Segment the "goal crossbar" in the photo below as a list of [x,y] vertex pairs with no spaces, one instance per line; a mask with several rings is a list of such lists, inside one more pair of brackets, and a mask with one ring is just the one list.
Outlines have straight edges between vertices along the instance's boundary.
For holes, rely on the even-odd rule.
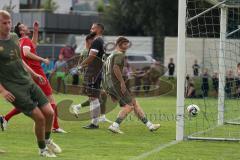
[[[229,8],[239,8],[240,6],[240,5],[236,5],[238,1],[239,0],[226,0],[225,4],[224,5]],[[213,5],[215,5],[221,2],[223,2],[223,0],[204,0],[207,2]]]
[[226,0],[223,1],[216,4],[210,8],[209,8],[206,10],[193,17],[188,19],[187,21],[188,23],[197,18],[212,10],[218,7],[226,2]]

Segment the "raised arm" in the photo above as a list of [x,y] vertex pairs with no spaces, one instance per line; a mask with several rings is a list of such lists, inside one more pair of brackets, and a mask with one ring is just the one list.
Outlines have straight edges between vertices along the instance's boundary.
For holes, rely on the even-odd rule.
[[39,28],[39,24],[36,20],[33,25],[33,32],[32,43],[35,45],[37,45],[38,40]]

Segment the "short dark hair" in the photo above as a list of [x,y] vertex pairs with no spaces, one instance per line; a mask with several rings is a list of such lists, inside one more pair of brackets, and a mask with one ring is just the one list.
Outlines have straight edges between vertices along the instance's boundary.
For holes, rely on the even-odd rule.
[[129,40],[125,37],[123,36],[119,36],[116,41],[116,45],[120,45],[125,42],[128,42],[129,44]]
[[104,25],[101,23],[92,23],[98,26],[100,28],[101,28],[102,31],[104,31]]
[[14,27],[14,31],[20,39],[21,36],[19,26],[23,23],[19,22],[18,22],[16,26]]

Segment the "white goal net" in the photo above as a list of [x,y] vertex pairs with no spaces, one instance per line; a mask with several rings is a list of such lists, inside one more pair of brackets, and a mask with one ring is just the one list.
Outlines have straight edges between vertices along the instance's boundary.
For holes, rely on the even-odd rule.
[[[209,140],[225,140],[240,141],[240,0],[187,0],[186,3],[186,24],[185,28],[186,32],[185,41],[186,66],[186,72],[185,77],[190,77],[185,80],[185,91],[184,95],[185,99],[184,104],[185,107],[184,112],[183,137],[190,139]],[[193,117],[186,111],[186,107],[192,104],[196,104],[201,109],[197,116]],[[193,57],[198,57],[198,59],[194,59]],[[180,132],[176,131],[178,135]]]

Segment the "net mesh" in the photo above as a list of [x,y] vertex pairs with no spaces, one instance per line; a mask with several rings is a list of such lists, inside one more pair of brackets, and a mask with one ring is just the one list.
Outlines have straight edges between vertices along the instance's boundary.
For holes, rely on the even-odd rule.
[[[237,67],[240,60],[240,56],[239,52],[240,44],[239,38],[240,34],[239,30],[240,26],[240,6],[240,1],[227,1],[226,4],[234,6],[234,8],[227,8],[226,23],[220,23],[221,15],[221,9],[222,5],[212,9],[209,11],[187,22],[186,43],[186,55],[187,61],[186,68],[188,80],[186,79],[186,97],[185,105],[195,104],[199,106],[200,110],[199,114],[195,117],[187,116],[189,115],[186,110],[185,127],[185,136],[192,137],[206,137],[214,139],[218,138],[223,139],[236,140],[240,139],[240,112],[240,107],[239,103],[240,91],[240,68],[239,71]],[[203,0],[187,0],[187,20],[200,14],[215,5]],[[224,105],[224,125],[218,125],[218,99],[221,105]],[[219,70],[219,62],[220,44],[222,43],[224,47],[223,51],[224,55],[224,66],[221,66],[226,70]],[[218,92],[218,84],[223,82],[225,95],[224,97],[219,97]],[[221,33],[221,27],[226,27],[226,33]],[[222,79],[218,78],[219,74],[227,75]],[[224,38],[220,39],[220,35],[224,36]],[[198,69],[198,75],[196,72]]]

